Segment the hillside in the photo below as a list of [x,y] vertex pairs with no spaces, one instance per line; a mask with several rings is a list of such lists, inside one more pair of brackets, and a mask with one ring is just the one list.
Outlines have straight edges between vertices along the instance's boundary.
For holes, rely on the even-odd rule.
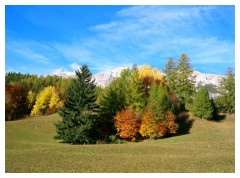
[[225,120],[218,122],[209,121],[197,118],[192,118],[194,122],[189,134],[158,140],[147,140],[137,143],[114,144],[78,145],[73,145],[61,143],[57,140],[53,139],[55,132],[54,123],[61,119],[58,114],[53,115],[36,117],[29,117],[25,119],[15,121],[5,122],[6,138],[5,145],[5,169],[6,173],[39,172],[45,173],[74,172],[88,172],[101,173],[116,172],[120,173],[133,172],[148,173],[152,172],[161,173],[176,172],[174,173],[191,172],[215,172],[235,172],[235,115],[228,115]]

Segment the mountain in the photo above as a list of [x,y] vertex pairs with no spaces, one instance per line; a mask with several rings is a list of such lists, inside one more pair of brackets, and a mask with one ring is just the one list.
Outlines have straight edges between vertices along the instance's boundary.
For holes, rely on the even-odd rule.
[[109,71],[105,73],[101,73],[93,75],[94,80],[95,78],[95,83],[96,85],[101,87],[104,88],[110,84],[112,80],[113,81],[116,78],[120,76],[121,72],[126,68],[117,68],[117,69],[110,71]]
[[211,97],[213,98],[217,96],[218,96],[217,91],[217,87],[221,86],[220,85],[220,81],[221,83],[222,78],[224,78],[224,76],[213,74],[199,73],[201,72],[195,71],[194,70],[193,75],[195,75],[195,86],[196,88],[200,88],[202,86],[206,86],[208,89]]

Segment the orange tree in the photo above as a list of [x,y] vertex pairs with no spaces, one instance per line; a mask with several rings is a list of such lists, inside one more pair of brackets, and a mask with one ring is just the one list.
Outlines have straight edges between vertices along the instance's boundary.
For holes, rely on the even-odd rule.
[[136,140],[137,135],[139,131],[141,121],[140,117],[136,115],[132,109],[126,109],[117,113],[115,117],[115,126],[117,130],[117,133],[119,136],[121,138],[134,141],[135,140]]

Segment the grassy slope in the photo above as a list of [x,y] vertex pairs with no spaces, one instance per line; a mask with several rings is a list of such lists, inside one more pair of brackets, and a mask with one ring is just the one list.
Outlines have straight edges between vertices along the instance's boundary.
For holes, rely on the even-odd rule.
[[227,117],[223,122],[212,122],[200,119],[196,119],[189,134],[160,140],[152,141],[147,140],[139,143],[115,144],[79,145],[73,145],[58,143],[58,140],[54,140],[55,130],[53,123],[61,119],[55,114],[50,116],[32,117],[25,119],[16,121],[6,122],[6,150],[5,155],[6,163],[5,162],[6,172],[149,172],[235,172],[235,142],[234,131],[235,125],[234,120],[234,116]]

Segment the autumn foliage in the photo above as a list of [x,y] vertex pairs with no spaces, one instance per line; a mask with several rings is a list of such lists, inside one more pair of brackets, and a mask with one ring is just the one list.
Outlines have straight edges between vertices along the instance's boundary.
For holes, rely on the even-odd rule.
[[160,122],[158,121],[154,118],[154,114],[150,112],[147,112],[143,114],[140,128],[139,132],[143,138],[157,138],[166,136],[176,134],[179,126],[178,125],[175,121],[176,117],[173,113],[168,111],[168,112],[165,113],[164,120],[165,120],[164,122]]
[[115,119],[115,126],[117,129],[117,133],[119,136],[121,138],[129,140],[135,140],[138,132],[139,132],[140,124],[141,121],[139,116],[136,115],[133,110],[129,109],[125,109],[127,110],[123,110],[117,113],[114,119]]
[[162,81],[163,79],[163,74],[155,68],[151,69],[151,66],[149,65],[144,65],[138,68],[138,70],[139,78],[143,80],[148,80],[149,82],[150,85],[153,81]]
[[143,114],[142,120],[139,132],[143,137],[147,137],[147,138],[151,137],[155,135],[157,129],[157,125],[155,124],[154,117],[153,113],[149,112],[145,112],[147,113]]
[[15,120],[20,118],[28,114],[28,104],[27,95],[27,91],[23,86],[19,85],[7,85],[9,84],[5,85],[5,120]]
[[[31,112],[31,116],[42,114],[45,114],[47,110],[49,114],[50,113],[54,113],[52,112],[54,111],[58,110],[56,109],[62,106],[62,102],[61,104],[59,96],[54,86],[48,86],[50,87],[45,87],[37,96],[35,104]],[[50,108],[50,112],[49,110]]]
[[151,85],[152,85],[154,81],[155,82],[158,84],[162,83],[163,79],[163,74],[155,68],[151,69],[151,66],[147,65],[144,65],[140,67],[139,66],[138,71],[139,79],[141,80],[144,86],[144,88],[145,92],[144,90],[146,96],[148,96],[149,92],[149,89]]
[[176,134],[179,127],[179,125],[175,122],[176,118],[176,114],[175,116],[172,112],[166,112],[165,117],[165,121],[166,119],[165,123],[166,133],[171,135],[172,134]]

